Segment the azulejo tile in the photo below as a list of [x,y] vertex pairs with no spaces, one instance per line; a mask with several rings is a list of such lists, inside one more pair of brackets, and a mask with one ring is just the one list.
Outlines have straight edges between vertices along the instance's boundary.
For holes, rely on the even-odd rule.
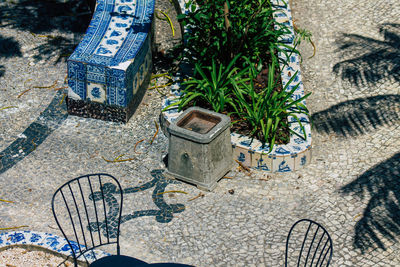
[[109,86],[107,86],[106,91],[107,96],[106,97],[107,104],[112,105],[117,105],[117,87]]
[[132,82],[132,90],[133,94],[136,94],[137,90],[138,92],[139,86],[139,75],[140,74],[136,73]]
[[298,156],[294,158],[295,162],[295,170],[303,168],[306,164],[308,164],[311,159],[311,149],[307,149],[296,155]]
[[239,135],[239,137],[237,139],[237,146],[239,146],[248,150],[251,150],[252,148],[253,143],[256,139],[248,137],[244,135]]
[[269,157],[267,153],[256,153],[252,154],[252,162],[251,166],[258,170],[267,171],[272,171],[273,161],[274,160],[270,157]]
[[294,158],[292,158],[289,154],[288,156],[278,157],[277,155],[276,159],[273,160],[273,166],[272,171],[275,172],[290,172],[295,170],[295,167]]
[[291,154],[293,152],[291,147],[287,145],[276,145],[274,148],[274,154],[278,156],[287,156]]
[[117,88],[117,105],[122,106],[123,106],[123,107],[127,105],[127,93],[126,89],[122,88]]
[[69,95],[67,95],[73,99],[79,100],[82,99],[86,99],[86,93],[87,95],[86,88],[86,82],[82,81],[74,80],[68,80],[68,91]]
[[104,84],[92,83],[88,82],[87,85],[87,98],[91,100],[92,101],[100,103],[104,103],[106,99],[105,85]]
[[117,69],[110,68],[106,68],[106,82],[107,86],[124,87],[125,87],[125,77],[126,79],[125,73],[126,75],[125,71]]
[[252,153],[252,151],[247,148],[241,147],[243,146],[237,145],[238,146],[233,145],[233,154],[234,160],[236,160],[246,166],[251,166],[252,159],[251,161]]
[[68,78],[72,80],[76,80],[85,81],[86,77],[86,69],[85,64],[84,64],[81,62],[72,61],[68,61],[67,63],[68,73]]
[[88,64],[86,67],[86,79],[89,83],[90,82],[105,84],[106,82],[106,78],[105,80],[106,74],[105,67],[101,66],[97,66]]

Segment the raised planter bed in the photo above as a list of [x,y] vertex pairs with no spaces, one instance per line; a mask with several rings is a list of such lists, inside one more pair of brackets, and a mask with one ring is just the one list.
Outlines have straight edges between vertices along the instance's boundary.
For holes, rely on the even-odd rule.
[[[308,163],[311,159],[311,126],[308,116],[298,113],[298,117],[302,123],[307,137],[306,140],[296,135],[291,134],[289,143],[285,145],[275,145],[270,153],[268,145],[263,147],[260,141],[235,133],[231,133],[231,140],[234,151],[234,158],[247,166],[253,167],[260,170],[275,172],[288,172],[300,169]],[[291,98],[295,99],[299,99],[304,96],[304,88],[301,80],[300,63],[300,58],[296,53],[290,57],[288,66],[281,64],[282,76],[281,78],[283,86],[287,84],[293,74],[297,71],[297,77],[287,89],[289,92],[296,84],[300,84]],[[272,0],[275,9],[274,18],[278,22],[283,23],[291,29],[291,33],[282,37],[284,42],[289,43],[293,43],[294,37],[293,22],[289,5],[281,0]],[[168,135],[167,128],[172,121],[176,120],[180,113],[177,108],[173,108],[161,113],[160,120],[164,133]],[[162,107],[164,108],[178,100],[180,93],[180,83],[175,83],[171,88],[170,94],[164,99]],[[288,117],[290,124],[290,128],[301,136],[304,135],[300,126],[293,117]],[[179,5],[182,13],[189,12],[185,8],[184,1],[179,1]],[[287,59],[284,54],[278,53],[279,58]],[[305,99],[301,102],[305,105]]]
[[68,114],[111,121],[127,122],[134,112],[143,97],[149,82],[151,74],[152,58],[151,52],[154,5],[155,0],[97,0],[95,10],[90,24],[84,37],[68,60],[68,91],[67,104]]

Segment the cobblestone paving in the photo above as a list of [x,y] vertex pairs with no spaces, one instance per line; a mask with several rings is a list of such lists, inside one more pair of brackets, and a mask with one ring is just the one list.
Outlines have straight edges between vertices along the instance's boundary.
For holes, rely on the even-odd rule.
[[[215,190],[193,200],[201,191],[185,183],[170,183],[151,176],[164,168],[162,158],[167,152],[167,139],[159,133],[153,143],[149,143],[156,131],[154,123],[158,118],[162,95],[149,90],[133,118],[125,125],[69,116],[58,125],[50,125],[51,130],[41,143],[29,148],[30,152],[0,175],[0,198],[14,201],[14,203],[0,203],[0,227],[28,225],[27,229],[60,234],[52,217],[50,206],[52,194],[65,181],[84,174],[102,172],[108,173],[119,179],[124,189],[134,188],[146,184],[143,188],[125,196],[123,215],[133,218],[122,224],[121,243],[122,253],[150,262],[172,261],[200,266],[283,266],[286,236],[292,224],[299,219],[308,218],[319,222],[330,232],[334,243],[333,266],[400,266],[399,244],[400,226],[399,192],[400,164],[399,138],[400,8],[396,0],[361,1],[351,0],[326,1],[314,0],[294,0],[291,5],[297,27],[310,29],[318,52],[311,58],[313,48],[304,41],[300,48],[303,53],[302,71],[306,90],[313,93],[307,102],[315,121],[313,132],[313,160],[305,169],[289,174],[270,174],[254,171],[248,174],[234,170],[228,175],[234,178],[221,180]],[[0,107],[17,106],[0,110],[0,151],[5,151],[21,134],[47,107],[57,93],[53,89],[35,88],[16,98],[20,93],[32,86],[48,86],[58,81],[56,88],[62,87],[66,71],[66,62],[58,59],[54,39],[43,35],[58,36],[69,40],[83,31],[67,28],[65,22],[55,20],[51,27],[41,29],[32,17],[37,7],[34,1],[31,5],[23,5],[18,2],[2,2],[0,8]],[[172,204],[185,205],[182,212],[173,214],[166,220],[158,220],[152,213],[134,217],[142,211],[157,210]],[[152,196],[156,190],[181,190],[189,194],[167,193],[154,201]],[[113,159],[122,154],[135,160],[110,164],[103,159]],[[161,25],[156,34],[168,34],[168,25]],[[15,157],[27,150],[26,146],[15,150]],[[168,9],[168,0],[157,5],[162,9]],[[169,37],[156,37],[162,44]],[[44,124],[52,122],[48,115]],[[28,13],[31,17],[21,17]]]

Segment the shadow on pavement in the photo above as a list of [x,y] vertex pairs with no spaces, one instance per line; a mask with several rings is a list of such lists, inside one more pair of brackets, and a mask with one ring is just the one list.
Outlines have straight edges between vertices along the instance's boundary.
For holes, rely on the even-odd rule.
[[[356,224],[353,244],[356,249],[360,249],[362,253],[378,248],[384,250],[393,243],[399,241],[400,233],[400,153],[372,167],[353,181],[341,188],[340,192],[344,195],[356,195],[362,203],[367,203],[365,210]],[[343,34],[342,38],[337,41],[342,57],[347,59],[334,65],[333,72],[356,86],[373,86],[383,81],[391,80],[400,83],[400,24],[386,23],[378,27],[384,41],[355,34]],[[366,98],[360,98],[340,103],[320,112],[313,114],[314,126],[318,132],[346,137],[364,134],[378,127],[396,124],[400,121],[400,95],[380,95]]]
[[386,23],[379,26],[379,31],[384,38],[384,41],[374,39],[355,34],[343,34],[342,38],[338,42],[339,50],[344,58],[350,58],[334,65],[333,70],[334,73],[341,75],[342,79],[350,81],[354,85],[358,86],[373,85],[384,79],[393,79],[398,82],[400,81],[400,24],[392,24]]
[[45,60],[50,60],[56,57],[55,64],[59,62],[63,59],[67,58],[72,54],[74,50],[76,45],[73,39],[66,38],[61,36],[56,36],[48,39],[45,43],[41,44],[34,48],[35,54],[33,57],[36,61]]
[[30,1],[10,2],[5,5],[3,5],[0,11],[0,27],[8,27],[37,34],[44,34],[56,29],[61,32],[85,32],[88,24],[91,18],[91,14],[88,6],[85,1],[70,0],[65,2],[54,0],[38,0],[34,1]]
[[0,57],[7,58],[14,57],[18,57],[22,56],[20,45],[13,37],[5,37],[0,35]]
[[328,134],[333,133],[339,136],[347,137],[359,135],[367,133],[370,130],[375,129],[380,126],[385,126],[400,122],[400,95],[380,95],[366,98],[360,98],[340,103],[336,105],[332,106],[327,109],[316,113],[312,115],[313,125],[318,132]]
[[[20,45],[13,37],[5,37],[1,35],[0,36],[0,58],[5,58],[18,57],[22,56]],[[4,76],[5,71],[5,67],[4,65],[0,65],[0,77]]]
[[[123,189],[123,194],[125,199],[131,194],[141,192],[152,189],[152,200],[156,207],[155,209],[139,210],[131,210],[121,216],[121,224],[137,218],[146,216],[153,217],[159,223],[168,223],[172,221],[175,213],[180,213],[185,211],[185,205],[180,203],[172,204],[168,204],[164,198],[165,189],[170,184],[180,184],[181,182],[167,178],[163,174],[164,170],[156,169],[151,171],[152,180],[144,184],[138,186],[126,188]],[[107,231],[110,230],[110,235],[115,235],[117,228],[108,228],[112,225],[117,225],[119,215],[120,211],[117,199],[112,194],[120,194],[120,192],[114,184],[110,183],[103,184],[103,192],[95,192],[87,198],[92,199],[96,199],[96,201],[102,199],[99,197],[95,197],[103,195],[108,207],[111,207],[109,215],[106,220],[102,221],[98,226],[96,223],[91,223],[89,228],[93,233],[101,230],[104,236],[107,236]]]
[[390,243],[396,242],[399,238],[400,234],[400,153],[398,153],[391,158],[373,167],[364,173],[352,182],[340,189],[343,194],[353,194],[357,196],[362,200],[369,199],[367,206],[364,211],[361,218],[357,223],[355,227],[354,247],[360,249],[363,254],[368,250],[377,248],[386,249]]
[[[62,58],[68,57],[73,51],[76,45],[77,45],[73,39],[75,34],[83,34],[86,30],[89,24],[91,18],[91,14],[88,3],[85,1],[70,0],[65,2],[54,0],[38,0],[34,1],[29,1],[11,2],[3,3],[0,8],[0,28],[11,28],[30,33],[42,43],[45,39],[45,43],[38,46],[33,49],[36,53],[35,60],[49,59],[55,55],[59,56],[56,63]],[[71,38],[66,38],[59,36],[52,36],[52,31],[71,34]]]

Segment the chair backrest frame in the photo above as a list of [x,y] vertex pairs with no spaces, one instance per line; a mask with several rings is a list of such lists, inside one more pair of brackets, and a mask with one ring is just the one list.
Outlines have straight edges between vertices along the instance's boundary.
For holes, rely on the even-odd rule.
[[[313,247],[315,239],[319,230],[322,229],[323,233],[319,240],[314,252],[311,262],[309,266],[312,267],[319,247],[326,234],[327,237],[324,246],[321,251],[316,264],[314,264],[318,267],[319,262],[321,267],[324,262],[329,251],[329,256],[326,263],[326,267],[328,267],[331,261],[333,253],[333,247],[332,240],[327,230],[323,226],[316,222],[309,219],[302,219],[294,223],[290,230],[286,240],[285,263],[285,267],[287,267],[288,261],[289,242],[292,232],[298,224],[304,222],[308,222],[309,224],[303,240],[301,248],[297,262],[297,267],[299,267],[301,261],[302,255],[306,241],[312,225],[316,225],[317,227],[312,238],[311,243],[308,250],[304,266],[308,266],[307,265],[311,250]],[[324,255],[321,261],[322,254]],[[325,247],[328,245],[328,248]]]
[[[117,255],[120,255],[119,237],[123,203],[123,191],[121,186],[117,179],[111,175],[102,173],[83,175],[79,177],[72,179],[65,183],[56,190],[52,198],[52,211],[56,222],[60,230],[67,241],[72,252],[72,256],[74,260],[74,265],[77,266],[78,258],[83,255],[86,262],[89,263],[85,255],[87,253],[101,246],[112,244],[116,244]],[[91,243],[87,242],[84,232],[82,220],[77,201],[73,191],[70,185],[76,182],[78,186],[80,195],[82,199],[84,210],[84,214],[89,225],[90,225],[90,221],[86,203],[80,181],[86,179],[87,179],[92,197],[91,204],[93,204],[95,213],[95,221],[98,228],[98,236],[100,243],[96,246],[91,229],[89,230]],[[118,210],[116,233],[116,241],[110,241],[109,228],[109,218],[106,206],[105,196],[103,188],[102,177],[112,180],[117,187],[114,193],[118,193],[120,197],[119,212]],[[67,210],[70,221],[79,252],[79,253],[76,252],[68,236],[61,225],[61,224],[55,210],[55,203],[56,197],[60,194]],[[91,178],[96,179],[95,177],[97,177],[99,183],[102,202],[103,211],[104,213],[107,242],[102,242],[99,219]],[[77,212],[80,229],[83,235],[84,250],[81,246],[75,225],[70,208],[68,204],[63,189],[67,188],[72,198],[75,210]],[[94,253],[91,254],[95,257]]]

